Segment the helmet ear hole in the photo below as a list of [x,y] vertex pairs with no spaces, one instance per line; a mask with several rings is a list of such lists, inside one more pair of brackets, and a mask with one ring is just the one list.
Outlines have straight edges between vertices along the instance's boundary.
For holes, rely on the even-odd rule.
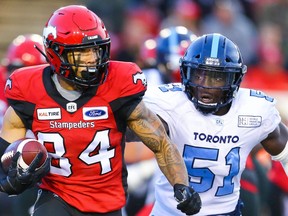
[[57,53],[59,53],[59,49],[60,50],[58,45],[57,44],[53,44],[51,48]]
[[232,62],[230,58],[227,57],[225,61],[228,63],[228,62]]

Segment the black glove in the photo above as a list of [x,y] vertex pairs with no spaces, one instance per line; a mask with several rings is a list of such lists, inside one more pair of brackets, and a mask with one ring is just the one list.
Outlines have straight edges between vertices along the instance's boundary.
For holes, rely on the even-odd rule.
[[50,168],[50,158],[48,158],[45,162],[40,168],[36,169],[41,160],[43,156],[43,153],[39,152],[28,168],[24,170],[16,164],[21,154],[22,153],[18,152],[13,156],[6,178],[0,180],[0,186],[2,191],[10,195],[16,195],[21,193],[28,188],[33,186],[38,182],[49,172]]
[[192,215],[197,213],[200,211],[202,204],[199,194],[192,188],[181,184],[175,184],[174,187],[174,196],[175,200],[180,204],[177,205],[177,209],[179,209],[179,210],[187,215]]

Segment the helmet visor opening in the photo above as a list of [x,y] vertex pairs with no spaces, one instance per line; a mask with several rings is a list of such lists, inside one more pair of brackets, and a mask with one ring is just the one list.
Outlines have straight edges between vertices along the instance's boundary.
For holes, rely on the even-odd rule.
[[236,77],[236,73],[232,72],[226,72],[219,70],[204,68],[192,68],[188,67],[187,70],[187,78],[189,82],[190,83],[194,86],[198,86],[208,88],[230,88],[235,82]]
[[67,51],[67,60],[69,65],[76,67],[95,66],[99,64],[101,64],[103,55],[103,49],[101,48],[96,47],[93,47],[89,48],[82,48],[72,49]]
[[88,46],[90,47],[85,47],[69,49],[66,48],[66,64],[70,69],[71,73],[70,74],[70,78],[73,79],[77,83],[87,86],[91,85],[92,86],[97,85],[102,83],[103,73],[106,69],[106,67],[108,60],[106,53],[107,46]]

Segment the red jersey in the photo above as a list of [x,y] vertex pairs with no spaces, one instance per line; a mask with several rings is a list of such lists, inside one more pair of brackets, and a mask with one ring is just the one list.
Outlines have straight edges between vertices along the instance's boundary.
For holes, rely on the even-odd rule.
[[7,75],[7,71],[5,67],[0,65],[0,100],[6,102],[6,99],[4,95],[4,89],[6,81]]
[[7,109],[7,101],[4,95],[4,89],[6,81],[7,76],[7,72],[6,67],[2,66],[0,66],[0,131],[2,127],[3,118],[5,113]]
[[123,157],[125,141],[126,120],[140,101],[146,89],[146,79],[138,66],[132,63],[111,61],[109,65],[106,81],[98,87],[91,87],[76,100],[71,102],[62,97],[57,91],[51,78],[52,72],[48,65],[22,68],[14,72],[10,77],[6,85],[5,94],[10,104],[23,121],[26,127],[32,130],[37,138],[47,149],[52,159],[50,173],[42,179],[41,188],[54,192],[71,205],[83,212],[96,212],[103,213],[117,210],[125,206],[127,187],[127,172]]

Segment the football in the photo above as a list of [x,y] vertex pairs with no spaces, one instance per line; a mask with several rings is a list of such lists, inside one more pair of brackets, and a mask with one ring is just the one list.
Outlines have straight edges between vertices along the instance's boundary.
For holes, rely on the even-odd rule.
[[33,160],[39,152],[43,152],[43,156],[39,165],[37,168],[41,167],[47,159],[48,155],[46,148],[37,140],[35,139],[31,139],[23,138],[25,139],[20,139],[10,144],[6,149],[4,153],[1,158],[2,167],[5,172],[7,173],[13,157],[18,151],[22,154],[21,155],[18,160],[18,166],[19,166],[24,169],[27,169],[32,162]]

